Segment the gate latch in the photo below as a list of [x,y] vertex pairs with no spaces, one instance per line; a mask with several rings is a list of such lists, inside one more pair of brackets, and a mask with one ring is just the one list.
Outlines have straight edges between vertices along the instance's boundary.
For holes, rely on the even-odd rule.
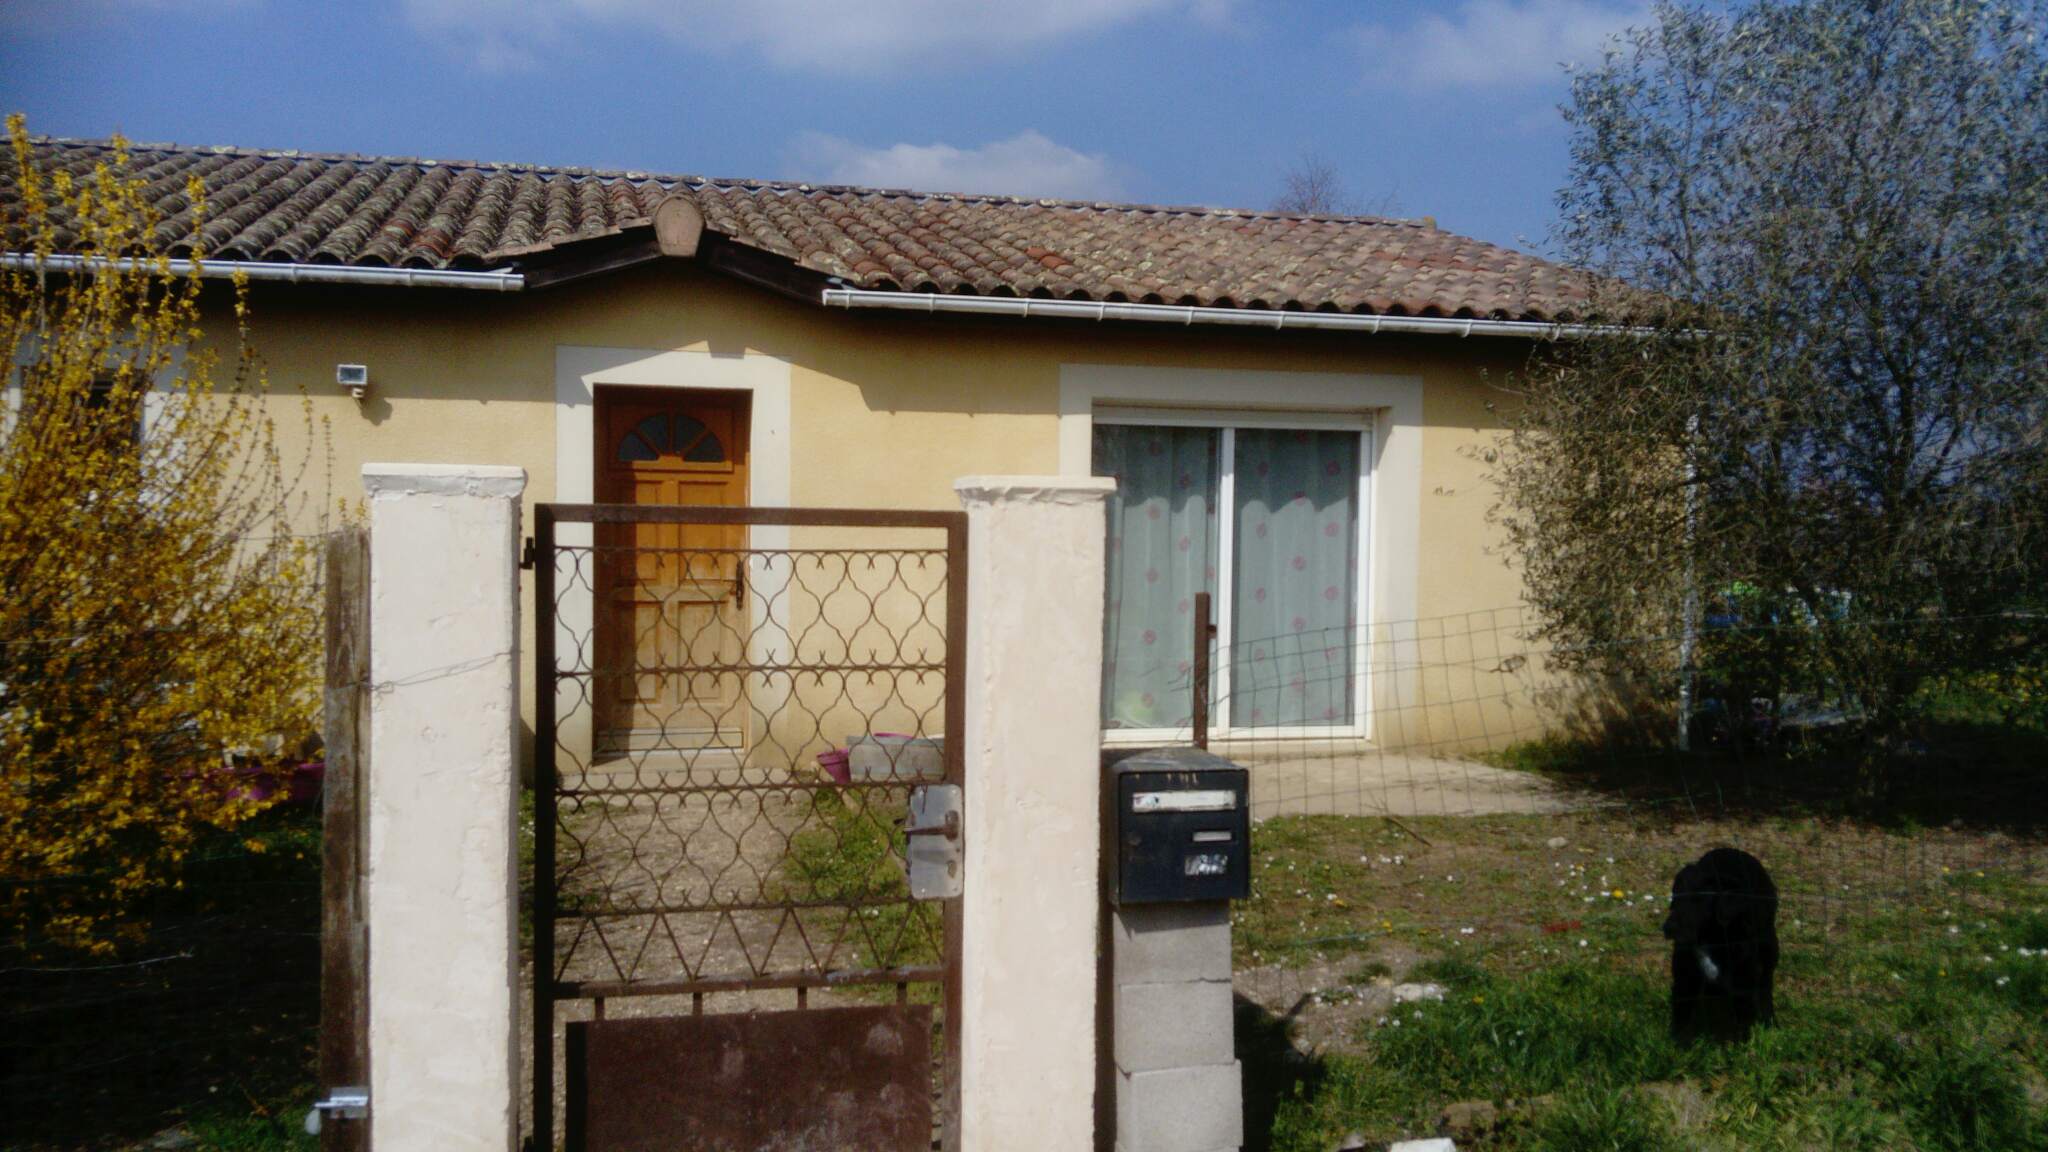
[[917,787],[911,792],[905,836],[908,883],[912,900],[936,900],[956,898],[962,894],[963,824],[962,790],[958,785],[936,784]]
[[327,1098],[314,1102],[305,1119],[305,1131],[310,1135],[319,1135],[324,1117],[331,1116],[336,1119],[364,1119],[368,1117],[370,1097],[368,1088],[363,1086],[349,1086],[329,1090]]

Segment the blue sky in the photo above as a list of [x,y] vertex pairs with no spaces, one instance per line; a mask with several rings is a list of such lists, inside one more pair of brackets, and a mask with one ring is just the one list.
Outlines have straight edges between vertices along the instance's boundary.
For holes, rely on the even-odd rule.
[[1560,63],[1594,58],[1607,35],[1644,18],[1644,0],[535,0],[354,0],[0,0],[0,108],[28,113],[33,131],[94,138],[118,130],[137,140],[541,163],[1171,203],[1267,207],[1279,192],[1283,171],[1311,152],[1333,165],[1360,209],[1436,216],[1444,228],[1546,251],[1554,193],[1565,173],[1567,136],[1555,110],[1566,90]]

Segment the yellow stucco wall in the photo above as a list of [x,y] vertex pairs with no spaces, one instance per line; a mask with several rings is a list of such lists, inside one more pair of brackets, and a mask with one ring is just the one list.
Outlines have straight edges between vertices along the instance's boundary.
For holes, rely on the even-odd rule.
[[[1419,565],[1414,614],[1442,634],[1499,624],[1492,612],[1518,603],[1520,583],[1500,555],[1484,456],[1499,435],[1497,383],[1523,363],[1528,346],[1501,339],[1227,330],[834,311],[783,298],[677,261],[544,291],[519,293],[260,285],[253,289],[253,337],[276,389],[305,389],[329,439],[331,496],[350,501],[360,498],[359,469],[367,461],[516,464],[528,470],[528,503],[556,497],[556,348],[586,346],[772,356],[791,364],[791,501],[802,506],[957,508],[951,485],[961,474],[1057,473],[1061,365],[1098,364],[1412,376],[1423,380]],[[335,363],[367,363],[373,392],[360,407],[333,385]],[[1486,691],[1424,686],[1429,697]],[[1454,733],[1485,730],[1477,721],[1451,724]],[[1456,659],[1456,647],[1440,642],[1433,656]],[[531,582],[525,617],[531,639]]]

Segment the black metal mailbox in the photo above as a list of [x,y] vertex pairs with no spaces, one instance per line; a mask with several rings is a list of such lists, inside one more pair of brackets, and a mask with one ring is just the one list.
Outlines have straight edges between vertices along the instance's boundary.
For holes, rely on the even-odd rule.
[[1118,760],[1107,767],[1112,861],[1109,896],[1117,904],[1210,901],[1249,898],[1250,851],[1249,784],[1247,770],[1204,750],[1179,748],[1144,751]]

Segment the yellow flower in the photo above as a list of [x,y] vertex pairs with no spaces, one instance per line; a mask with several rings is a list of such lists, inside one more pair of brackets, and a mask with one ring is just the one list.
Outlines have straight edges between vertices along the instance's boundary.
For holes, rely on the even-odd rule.
[[[320,612],[307,525],[293,523],[291,476],[324,455],[306,407],[307,460],[284,459],[261,366],[233,323],[202,337],[202,281],[174,275],[155,241],[162,218],[143,181],[131,177],[124,142],[91,174],[44,172],[20,116],[8,117],[14,200],[0,217],[0,229],[34,263],[55,255],[60,218],[68,250],[133,253],[137,261],[76,279],[0,272],[0,363],[13,365],[11,427],[0,448],[0,676],[19,724],[0,728],[0,781],[37,776],[37,793],[0,787],[0,874],[109,880],[63,887],[63,905],[40,913],[45,936],[95,949],[152,893],[175,887],[196,843],[209,831],[230,831],[270,804],[238,796],[221,778],[223,750],[296,740],[311,728],[319,702]],[[198,231],[205,203],[192,189],[180,227]],[[0,907],[0,932],[15,933],[20,907]],[[136,436],[145,395],[154,405],[147,435]]]

